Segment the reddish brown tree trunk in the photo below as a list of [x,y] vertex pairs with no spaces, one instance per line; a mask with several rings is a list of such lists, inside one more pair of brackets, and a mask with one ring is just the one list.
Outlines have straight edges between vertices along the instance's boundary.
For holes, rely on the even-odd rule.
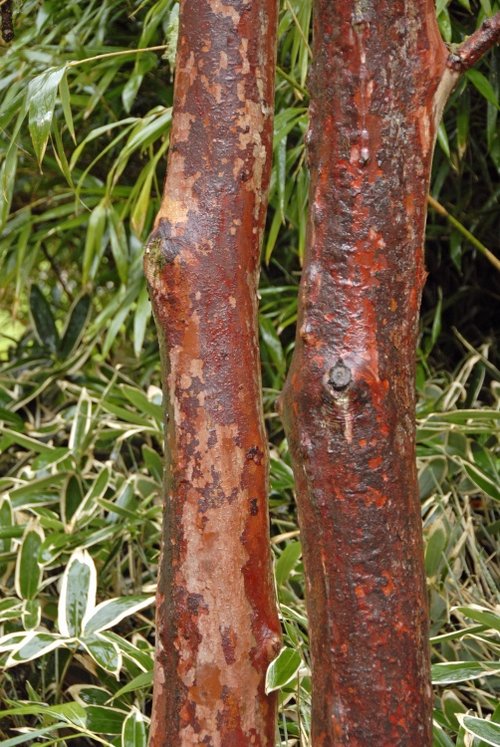
[[313,671],[312,741],[315,747],[337,745],[353,747],[426,747],[431,745],[431,695],[427,633],[427,607],[415,459],[415,357],[419,302],[424,281],[423,246],[428,184],[437,127],[444,103],[461,69],[469,66],[478,44],[465,43],[463,53],[450,56],[438,33],[433,0],[316,0],[308,151],[311,174],[309,237],[301,287],[296,350],[283,396],[284,418],[294,465],[305,566]]
[[184,0],[181,4],[171,143],[163,200],[154,231],[146,249],[145,268],[160,341],[167,412],[165,515],[157,601],[157,646],[151,738],[152,747],[175,747],[204,744],[216,747],[272,746],[275,742],[276,697],[264,695],[265,669],[281,647],[270,565],[267,501],[267,449],[262,417],[256,307],[260,243],[265,220],[266,198],[270,169],[277,9],[275,0]]

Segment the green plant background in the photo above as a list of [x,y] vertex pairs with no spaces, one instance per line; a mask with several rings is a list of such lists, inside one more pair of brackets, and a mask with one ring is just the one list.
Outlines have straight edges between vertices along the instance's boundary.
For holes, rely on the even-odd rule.
[[[159,501],[162,472],[162,415],[158,352],[142,270],[142,250],[158,206],[168,149],[178,5],[174,0],[18,0],[14,4],[15,42],[0,47],[0,423],[0,745],[146,745],[149,724],[153,643],[152,610],[161,515]],[[500,529],[498,459],[500,385],[494,311],[499,295],[498,273],[487,254],[497,239],[500,151],[498,128],[499,57],[493,50],[461,81],[447,108],[436,151],[431,193],[454,217],[453,223],[430,210],[427,235],[428,282],[424,295],[418,363],[418,459],[430,600],[436,746],[500,745],[500,710],[494,691],[500,680],[497,543]],[[272,544],[285,647],[268,671],[268,689],[279,689],[280,711],[276,745],[309,745],[310,674],[300,541],[293,495],[293,481],[284,435],[274,407],[293,347],[297,289],[305,242],[308,177],[304,162],[311,0],[281,0],[274,151],[268,227],[263,248],[260,319],[265,411],[270,443]],[[437,15],[444,40],[457,44],[500,6],[491,0],[437,0]]]

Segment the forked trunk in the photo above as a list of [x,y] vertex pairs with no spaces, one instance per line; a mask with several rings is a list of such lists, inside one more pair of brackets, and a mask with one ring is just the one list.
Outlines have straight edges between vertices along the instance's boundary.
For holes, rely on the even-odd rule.
[[177,747],[204,744],[220,747],[273,746],[276,726],[276,697],[264,695],[265,671],[281,645],[271,572],[267,504],[267,450],[262,415],[256,309],[260,242],[264,227],[271,156],[277,8],[275,0],[184,0],[181,4],[171,143],[162,205],[146,250],[145,268],[161,346],[164,394],[167,401],[165,512],[157,601],[157,645],[151,737],[151,747]]
[[[425,277],[423,249],[427,194],[434,142],[443,106],[461,70],[471,65],[478,44],[466,44],[451,57],[438,32],[433,0],[316,0],[308,155],[311,174],[309,236],[300,294],[299,317],[295,354],[283,396],[283,415],[293,460],[305,567],[313,669],[312,743],[316,747],[329,745],[411,747],[431,746],[431,692],[429,670],[427,606],[415,457],[415,357],[420,299]],[[495,26],[498,39],[498,16],[488,27]]]

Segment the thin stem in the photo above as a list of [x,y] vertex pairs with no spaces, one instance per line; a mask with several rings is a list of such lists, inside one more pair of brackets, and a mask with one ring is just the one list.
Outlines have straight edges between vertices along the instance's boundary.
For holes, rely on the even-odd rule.
[[279,75],[301,94],[300,98],[304,97],[308,98],[308,91],[302,86],[291,76],[287,73],[281,68],[277,66],[276,70]]
[[308,52],[309,57],[312,58],[312,51],[307,38],[306,37],[304,31],[301,26],[293,8],[289,0],[286,0],[286,6],[292,17],[306,48]]
[[139,48],[106,53],[78,60],[74,60],[67,63],[67,67],[74,67],[81,64],[95,61],[107,58],[147,52],[159,51],[167,49],[167,45],[160,45],[146,48]]
[[447,219],[449,223],[455,227],[463,236],[500,272],[500,260],[483,244],[454,217],[447,211],[445,207],[430,195],[428,195],[427,200],[429,205],[439,214]]
[[64,279],[57,262],[50,254],[49,252],[42,242],[41,247],[42,252],[49,263],[54,273],[58,279],[64,291],[67,295],[71,302],[74,298],[72,293],[68,287]]
[[457,72],[462,73],[469,69],[491,48],[500,40],[500,11],[493,16],[486,19],[481,26],[456,49],[451,52],[448,59],[448,66]]

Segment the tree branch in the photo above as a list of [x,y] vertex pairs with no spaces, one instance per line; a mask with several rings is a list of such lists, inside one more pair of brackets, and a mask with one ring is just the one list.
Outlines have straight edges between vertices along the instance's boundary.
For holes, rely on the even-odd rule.
[[500,41],[500,12],[484,21],[482,25],[456,49],[451,52],[448,59],[448,67],[457,72],[462,73],[469,69],[491,48]]

